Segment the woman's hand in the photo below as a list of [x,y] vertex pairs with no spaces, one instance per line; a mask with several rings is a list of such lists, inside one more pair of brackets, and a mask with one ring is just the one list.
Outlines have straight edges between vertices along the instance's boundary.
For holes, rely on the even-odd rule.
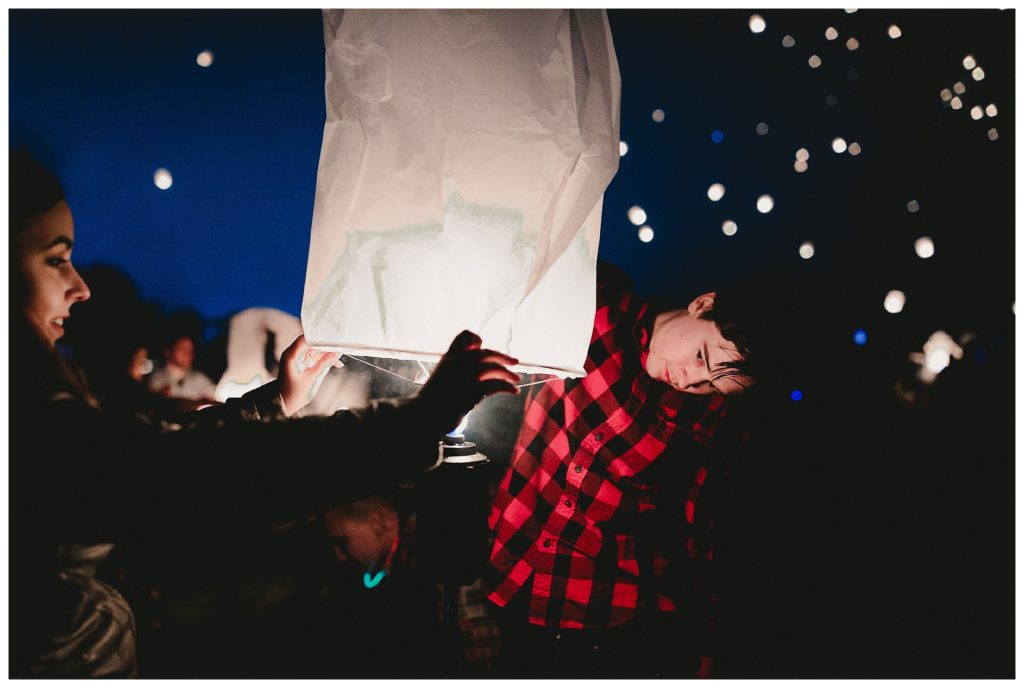
[[304,335],[300,335],[282,354],[279,369],[280,392],[284,402],[284,409],[287,415],[291,416],[311,401],[310,393],[317,379],[327,366],[339,360],[339,353],[327,351],[316,354],[314,350],[306,345]]

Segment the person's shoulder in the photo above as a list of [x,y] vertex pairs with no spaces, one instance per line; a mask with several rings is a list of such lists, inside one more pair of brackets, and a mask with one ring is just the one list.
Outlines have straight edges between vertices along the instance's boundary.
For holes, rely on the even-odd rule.
[[623,292],[632,292],[633,288],[633,282],[629,275],[622,269],[612,263],[602,260],[597,260],[596,272],[598,288],[610,291]]

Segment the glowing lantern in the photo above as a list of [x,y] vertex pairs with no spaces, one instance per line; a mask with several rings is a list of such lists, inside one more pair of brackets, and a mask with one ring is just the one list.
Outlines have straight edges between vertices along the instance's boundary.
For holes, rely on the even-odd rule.
[[618,167],[620,77],[604,10],[528,10],[481,12],[470,10],[324,10],[327,115],[320,158],[301,320],[310,344],[354,354],[435,361],[463,328],[478,332],[485,345],[520,358],[519,369],[581,376],[593,325],[597,252],[603,193]]
[[738,226],[734,221],[730,220],[726,220],[722,225],[722,229],[723,233],[727,236],[731,236],[735,235],[738,230]]
[[901,312],[905,304],[906,297],[902,291],[896,290],[891,290],[886,296],[884,300],[884,307],[886,311],[892,314],[897,314]]
[[814,255],[814,248],[812,242],[804,242],[799,248],[799,254],[802,258],[806,260],[812,258]]
[[919,258],[926,259],[932,257],[935,252],[934,243],[929,237],[923,236],[915,241],[915,251]]
[[154,183],[160,190],[168,190],[173,184],[173,178],[171,174],[167,169],[159,168],[154,173]]
[[639,228],[638,233],[638,237],[642,242],[647,243],[651,242],[654,237],[654,233],[653,229],[649,226],[646,225]]
[[638,226],[644,224],[647,220],[647,215],[643,208],[639,206],[633,206],[627,211],[627,215],[631,223]]
[[196,60],[197,64],[201,67],[206,68],[212,65],[214,58],[214,56],[212,52],[208,50],[204,50],[198,54]]
[[748,21],[748,26],[753,33],[760,33],[764,31],[766,27],[766,22],[762,16],[758,14],[752,14]]
[[723,184],[719,183],[714,183],[708,188],[707,195],[711,201],[716,202],[724,197],[726,190]]
[[773,198],[769,195],[766,194],[761,196],[757,199],[756,206],[759,212],[766,214],[772,210],[774,206]]

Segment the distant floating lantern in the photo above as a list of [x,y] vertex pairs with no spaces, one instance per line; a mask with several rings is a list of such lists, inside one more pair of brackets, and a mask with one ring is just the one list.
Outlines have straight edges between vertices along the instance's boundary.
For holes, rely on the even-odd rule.
[[797,151],[795,156],[798,161],[805,161],[809,160],[809,153],[806,148],[802,148]]
[[654,233],[653,229],[649,226],[646,225],[639,228],[638,232],[638,236],[641,242],[648,243],[652,241],[654,237]]
[[907,203],[907,210],[912,213],[915,213],[919,211],[920,207],[919,203],[915,200],[912,200]]
[[626,155],[629,149],[628,144],[624,141],[620,140],[619,149],[619,154],[621,158]]
[[973,69],[971,73],[972,77],[977,81],[982,81],[985,77],[985,72],[980,66]]
[[732,236],[736,234],[738,230],[738,226],[734,221],[730,220],[725,220],[722,225],[722,232],[727,236]]
[[633,206],[627,211],[627,215],[630,221],[635,225],[639,226],[644,224],[647,220],[647,215],[644,209],[639,206]]
[[849,80],[854,81],[859,78],[859,71],[854,68],[852,68],[847,71],[846,75]]
[[198,54],[196,60],[197,64],[201,67],[206,68],[212,65],[214,58],[214,56],[212,52],[208,50],[204,50]]
[[756,204],[757,210],[763,214],[767,214],[773,209],[774,205],[773,198],[769,195],[765,194],[758,197]]
[[851,155],[856,156],[860,154],[862,149],[859,143],[853,142],[848,146],[848,151]]
[[793,47],[795,44],[795,39],[789,35],[785,35],[782,40],[782,45],[787,48]]
[[984,110],[979,104],[971,108],[970,115],[973,120],[980,120],[984,115]]
[[763,136],[767,134],[769,130],[769,126],[764,122],[760,122],[756,127],[757,134]]
[[940,92],[940,98],[945,102],[949,102],[953,96],[951,91],[947,87]]
[[886,296],[883,304],[886,311],[892,314],[897,314],[901,312],[905,305],[906,298],[904,293],[899,290],[891,290]]
[[171,173],[166,169],[160,168],[155,171],[153,178],[154,183],[160,190],[167,190],[173,185],[173,179]]
[[725,136],[724,132],[720,130],[715,130],[711,133],[710,138],[713,143],[720,143],[724,140]]
[[897,39],[902,36],[902,32],[900,28],[895,24],[891,24],[888,28],[888,36],[892,39]]
[[657,109],[652,112],[651,118],[654,122],[659,123],[663,122],[665,118],[665,112],[661,109]]
[[814,245],[810,242],[804,242],[799,248],[799,253],[800,257],[806,260],[812,258],[814,254]]
[[726,190],[723,184],[719,183],[715,183],[709,186],[707,193],[708,198],[712,201],[715,202],[719,201],[725,194]]
[[829,94],[826,98],[826,102],[827,106],[831,107],[835,107],[837,105],[838,101],[837,97],[833,94]]
[[987,133],[989,140],[993,141],[997,140],[999,136],[998,132],[996,128],[991,128]]
[[975,58],[971,55],[967,55],[963,60],[963,65],[964,69],[969,71],[975,68],[977,65]]
[[849,51],[856,51],[859,47],[859,41],[855,37],[851,37],[846,43],[846,46]]
[[794,168],[797,173],[801,173],[806,172],[809,166],[807,162],[803,160],[796,160],[794,163]]
[[919,258],[926,259],[932,257],[935,252],[934,243],[928,236],[919,237],[915,242],[915,251]]
[[961,109],[963,105],[961,100],[959,97],[955,97],[950,101],[950,105],[952,109],[957,110]]
[[762,33],[766,27],[766,22],[762,16],[758,14],[754,14],[749,17],[748,26],[753,33]]
[[822,63],[821,59],[817,55],[813,55],[809,58],[808,63],[812,69],[818,68]]
[[985,109],[985,113],[990,117],[996,117],[998,113],[998,109],[994,103],[988,105]]
[[956,82],[953,87],[954,92],[960,95],[964,94],[966,90],[966,85],[962,82]]
[[835,28],[830,26],[826,29],[825,34],[826,39],[830,41],[838,38],[838,32]]
[[845,140],[840,137],[835,137],[832,142],[832,148],[835,153],[840,154],[847,150],[847,144]]

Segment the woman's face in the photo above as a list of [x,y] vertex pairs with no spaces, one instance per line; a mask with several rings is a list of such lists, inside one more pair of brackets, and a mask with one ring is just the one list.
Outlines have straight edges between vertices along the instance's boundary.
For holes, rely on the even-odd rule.
[[70,315],[70,308],[74,303],[88,299],[90,295],[88,287],[71,264],[71,255],[74,239],[73,219],[67,202],[61,201],[46,212],[32,219],[16,240],[17,263],[25,289],[23,312],[30,325],[51,348],[64,333],[64,322]]

